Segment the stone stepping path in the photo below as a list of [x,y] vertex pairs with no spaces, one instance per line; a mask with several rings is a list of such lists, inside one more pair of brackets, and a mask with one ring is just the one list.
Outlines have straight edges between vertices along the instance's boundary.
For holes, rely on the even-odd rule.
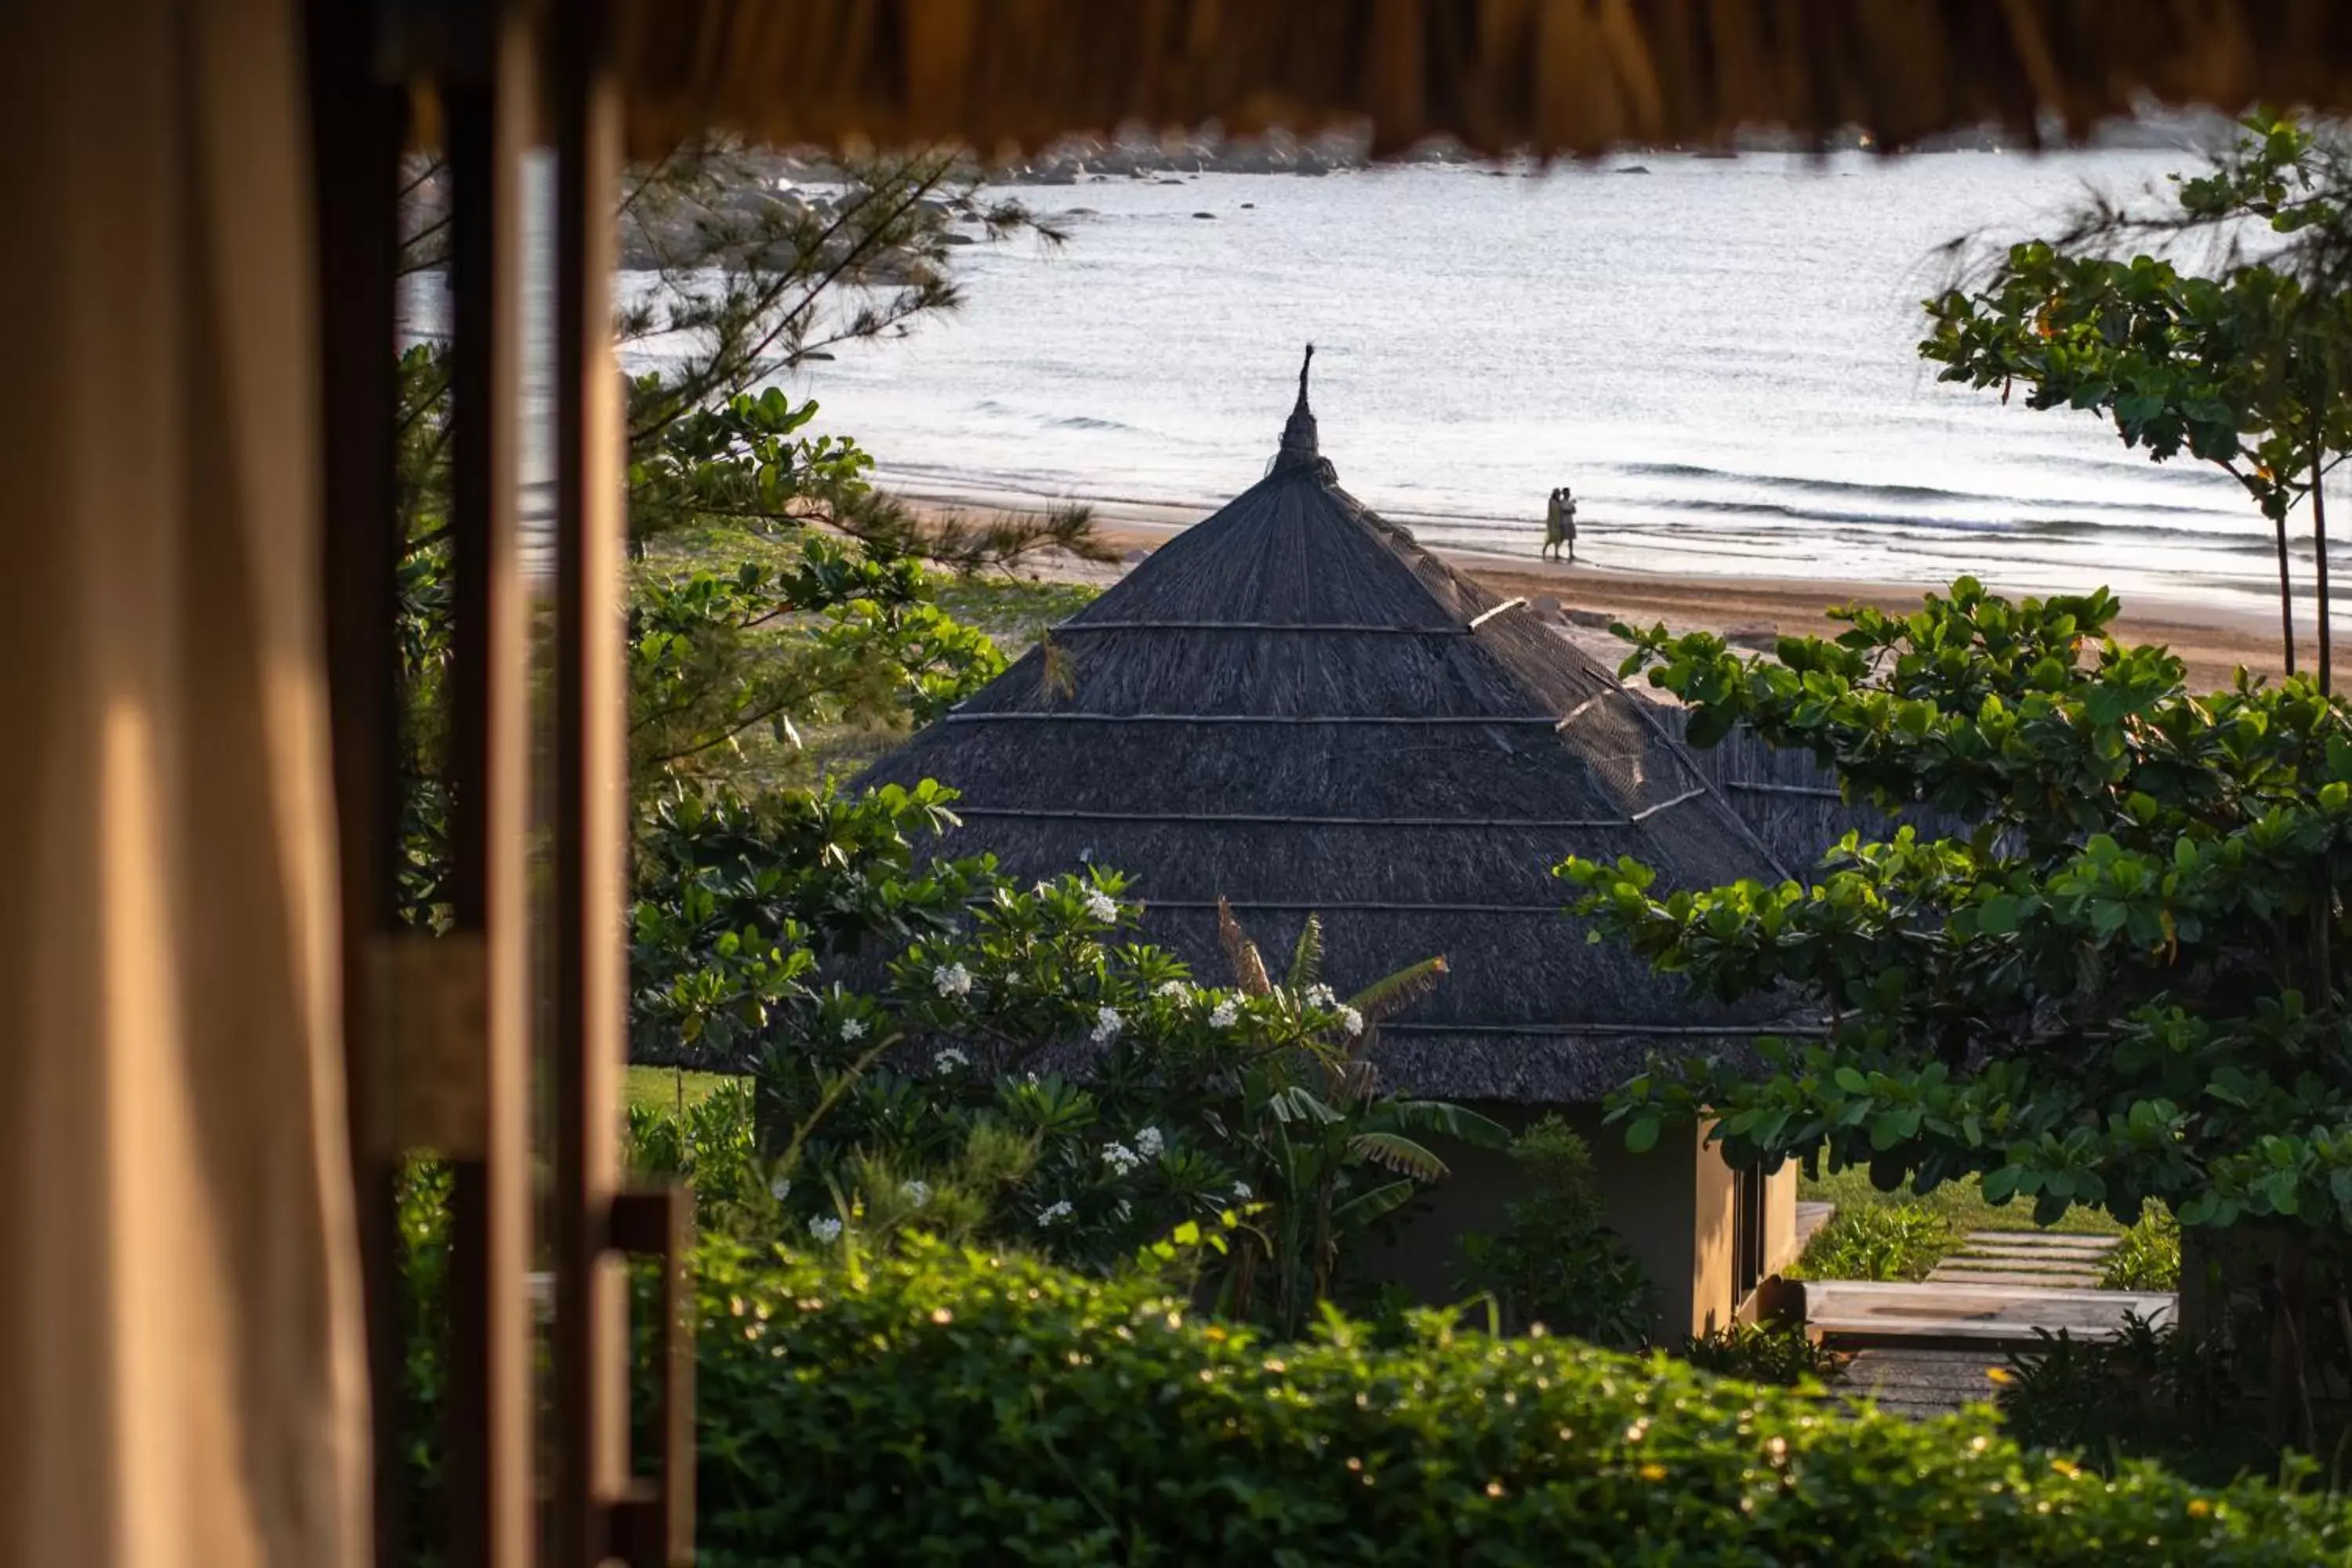
[[1832,1384],[1836,1394],[1858,1401],[1867,1399],[1881,1412],[1921,1420],[1956,1414],[1971,1405],[1993,1403],[1999,1389],[1995,1373],[2006,1373],[2007,1355],[1997,1350],[1923,1349],[1875,1346],[1855,1351]]
[[2063,1234],[2038,1231],[1987,1231],[1969,1232],[1963,1250],[1943,1260],[1926,1277],[1927,1284],[2036,1286],[2067,1289],[2096,1289],[2109,1254],[2120,1238],[2113,1236]]

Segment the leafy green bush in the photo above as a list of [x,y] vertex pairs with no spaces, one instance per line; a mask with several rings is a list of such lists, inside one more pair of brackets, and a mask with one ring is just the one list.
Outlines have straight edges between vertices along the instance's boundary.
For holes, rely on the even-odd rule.
[[1841,1208],[1811,1239],[1790,1277],[1805,1279],[1890,1281],[1919,1279],[1962,1244],[1945,1215],[1916,1204]]
[[1702,1371],[1760,1384],[1794,1387],[1811,1382],[1824,1382],[1836,1371],[1837,1356],[1811,1340],[1800,1327],[1736,1323],[1706,1334],[1687,1337],[1677,1358]]
[[2151,1205],[2110,1252],[2099,1283],[2103,1289],[2136,1291],[2171,1291],[2179,1289],[2181,1260],[2179,1226],[2170,1212]]
[[1458,1289],[1493,1293],[1505,1326],[1518,1331],[1539,1322],[1554,1331],[1626,1349],[1647,1343],[1654,1322],[1647,1279],[1639,1264],[1602,1222],[1603,1204],[1585,1141],[1557,1115],[1547,1115],[1520,1132],[1508,1151],[1518,1168],[1523,1196],[1507,1205],[1505,1226],[1496,1236],[1473,1232],[1462,1237]]
[[2121,1455],[2153,1458],[2189,1474],[2217,1479],[2275,1469],[2282,1453],[2277,1440],[2266,1431],[2245,1387],[2265,1374],[2261,1365],[2247,1366],[2221,1342],[2194,1342],[2171,1325],[2158,1327],[2128,1315],[2122,1332],[2112,1339],[2085,1340],[2042,1331],[2034,1350],[2014,1353],[1996,1382],[2003,1427],[2022,1443],[2074,1450],[2103,1468]]
[[1973,1416],[1930,1423],[1832,1412],[1811,1397],[1707,1377],[1662,1357],[1638,1360],[1569,1342],[1454,1333],[1441,1314],[1419,1317],[1415,1343],[1388,1351],[1336,1314],[1308,1341],[1283,1344],[1191,1314],[1150,1279],[1102,1282],[1036,1263],[910,1246],[900,1257],[861,1265],[717,1246],[701,1261],[699,1538],[705,1568],[880,1563],[1541,1564],[1617,1562],[1866,1563],[2039,1562],[2293,1563],[2352,1561],[2352,1520],[2336,1501],[2246,1481],[2204,1492],[2154,1467],[2125,1464],[2111,1479],[2020,1449]]

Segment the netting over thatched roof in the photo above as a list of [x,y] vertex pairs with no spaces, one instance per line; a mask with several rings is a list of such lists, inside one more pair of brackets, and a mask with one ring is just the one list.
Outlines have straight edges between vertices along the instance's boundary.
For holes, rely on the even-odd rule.
[[1549,868],[1568,854],[1640,857],[1680,887],[1783,875],[1769,852],[1615,677],[1551,631],[1520,601],[1500,601],[1357,502],[1317,454],[1303,394],[1266,479],[1169,542],[969,702],[877,763],[872,783],[939,779],[964,793],[946,853],[992,851],[1023,879],[1097,863],[1131,875],[1152,936],[1181,952],[1202,977],[1228,980],[1214,938],[1214,900],[1224,896],[1262,947],[1286,952],[1309,910],[1325,917],[1328,979],[1344,992],[1435,953],[1449,959],[1449,978],[1384,1032],[1380,1058],[1390,1079],[1433,1093],[1560,1101],[1594,1097],[1635,1070],[1651,1049],[1738,1045],[1764,1016],[1698,1002],[1613,944],[1589,944]]
[[1368,121],[1381,150],[1442,132],[1483,151],[1594,152],[1614,144],[1715,142],[1745,124],[1820,132],[1859,123],[1892,144],[1995,120],[2029,133],[2049,114],[2077,129],[2131,109],[2141,95],[2238,110],[2257,99],[2337,112],[2352,106],[2352,5],[2331,0],[630,0],[618,8],[633,141],[651,153],[688,132],[716,127],[785,142],[865,137],[887,144],[960,139],[984,151],[1132,122],[1190,127],[1215,119],[1235,132]]

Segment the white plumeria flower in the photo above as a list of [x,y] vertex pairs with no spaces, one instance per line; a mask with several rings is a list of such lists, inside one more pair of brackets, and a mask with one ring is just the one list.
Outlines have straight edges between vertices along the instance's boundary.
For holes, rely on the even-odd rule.
[[855,1017],[848,1017],[842,1020],[839,1029],[840,1037],[846,1042],[856,1042],[867,1032],[867,1026],[861,1020]]
[[788,1176],[780,1173],[772,1179],[769,1189],[774,1199],[780,1203],[788,1199],[792,1189],[792,1183]]
[[1129,1174],[1142,1163],[1138,1155],[1124,1144],[1115,1142],[1105,1146],[1102,1152],[1102,1158],[1105,1163],[1110,1166],[1115,1173],[1121,1176]]
[[1040,1213],[1037,1223],[1042,1229],[1070,1220],[1074,1212],[1071,1204],[1066,1200],[1057,1202]]
[[1339,1010],[1339,1022],[1345,1033],[1351,1037],[1360,1036],[1364,1030],[1365,1023],[1362,1014],[1353,1006],[1342,1006]]
[[914,1208],[919,1210],[927,1207],[932,1197],[932,1190],[929,1184],[919,1180],[911,1180],[902,1184],[901,1194]]
[[940,996],[967,994],[971,987],[971,978],[966,967],[960,963],[949,965],[935,967],[932,979],[937,992]]
[[1036,882],[1033,890],[1034,896],[1041,898],[1049,896],[1053,890],[1051,885],[1043,879]]
[[1210,1022],[1215,1028],[1230,1028],[1237,1022],[1239,1011],[1234,999],[1228,997],[1219,1002],[1211,1013]]
[[1092,1038],[1097,1044],[1105,1044],[1123,1031],[1125,1020],[1116,1008],[1106,1005],[1097,1009],[1097,1018],[1092,1033]]
[[1327,984],[1318,984],[1309,986],[1305,994],[1306,1001],[1312,1005],[1327,1009],[1332,1007],[1337,1002],[1336,993]]
[[1254,1196],[1254,1191],[1247,1182],[1236,1181],[1233,1187],[1233,1194],[1236,1199],[1248,1200]]
[[1147,1126],[1137,1131],[1134,1140],[1134,1146],[1145,1159],[1158,1159],[1164,1149],[1163,1136],[1156,1126]]
[[1155,994],[1160,996],[1179,1001],[1189,1000],[1192,994],[1192,987],[1187,981],[1181,979],[1171,979],[1162,983],[1155,988]]
[[820,1216],[810,1220],[808,1226],[809,1234],[820,1243],[830,1244],[837,1240],[843,1232],[843,1224],[840,1219],[831,1216]]
[[1115,923],[1118,917],[1119,908],[1116,900],[1099,888],[1089,889],[1086,897],[1086,907],[1090,916],[1104,923]]
[[940,1048],[934,1056],[934,1072],[943,1075],[970,1066],[970,1059],[964,1052],[953,1046]]

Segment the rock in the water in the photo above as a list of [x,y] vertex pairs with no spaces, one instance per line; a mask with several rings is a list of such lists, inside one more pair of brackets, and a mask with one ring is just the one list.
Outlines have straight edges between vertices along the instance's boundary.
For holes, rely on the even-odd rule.
[[1196,219],[1214,219],[1217,216],[1213,212],[1204,211],[1196,211],[1192,216]]
[[1771,626],[1751,626],[1734,627],[1726,634],[1726,641],[1731,645],[1757,651],[1769,653],[1776,651],[1779,640],[1777,628]]
[[1648,174],[1653,172],[1646,166],[1639,164],[1633,164],[1620,167],[1613,172],[1622,174]]
[[1531,606],[1540,617],[1550,619],[1559,618],[1562,608],[1561,603],[1557,597],[1550,595],[1540,595],[1531,601]]
[[1564,611],[1565,616],[1570,625],[1594,629],[1606,630],[1621,617],[1609,612],[1570,607]]

